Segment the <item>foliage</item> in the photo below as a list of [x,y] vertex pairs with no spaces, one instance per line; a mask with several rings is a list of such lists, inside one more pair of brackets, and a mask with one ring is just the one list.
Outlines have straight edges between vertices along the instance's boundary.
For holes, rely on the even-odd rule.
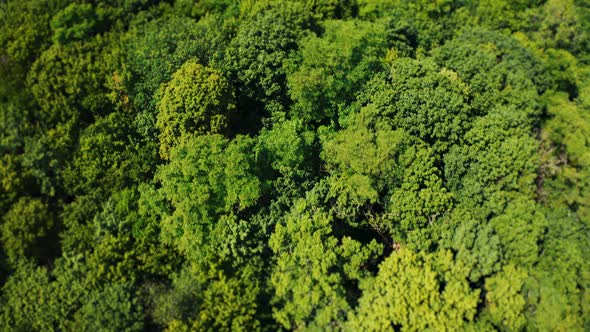
[[172,150],[169,163],[160,169],[157,176],[161,183],[161,193],[172,204],[173,214],[163,216],[162,225],[166,241],[172,243],[193,262],[207,262],[214,257],[223,257],[231,254],[234,249],[229,245],[232,239],[225,237],[235,231],[239,236],[241,223],[238,217],[256,204],[262,194],[265,185],[256,175],[256,164],[251,152],[254,143],[252,139],[247,137],[239,137],[230,141],[219,135],[193,136],[185,143]]
[[479,298],[479,290],[474,291],[470,289],[466,276],[468,270],[460,264],[454,262],[450,252],[438,252],[427,254],[416,254],[406,249],[402,249],[386,259],[380,266],[380,271],[373,281],[369,283],[359,302],[358,310],[351,319],[349,328],[358,330],[377,331],[385,330],[392,326],[396,326],[404,330],[422,330],[426,329],[445,330],[465,328],[466,324],[474,319]]
[[312,26],[314,20],[304,13],[303,8],[295,3],[288,2],[283,5],[260,11],[252,17],[246,19],[240,26],[225,52],[224,67],[230,78],[241,83],[243,92],[247,96],[262,101],[266,101],[273,105],[273,101],[278,101],[279,105],[287,102],[286,75],[283,65],[288,58],[290,53],[296,49],[299,41]]
[[80,310],[73,325],[73,328],[80,331],[110,331],[113,329],[124,331],[142,331],[143,325],[141,310],[138,301],[128,289],[127,285],[110,285],[100,292],[94,292],[90,299]]
[[471,113],[471,107],[467,102],[470,98],[468,85],[464,83],[456,72],[443,68],[439,68],[431,62],[426,60],[419,61],[407,58],[401,58],[393,61],[388,74],[384,80],[377,79],[369,84],[367,94],[360,99],[377,110],[375,116],[388,118],[394,128],[400,128],[434,146],[436,150],[445,151],[451,143],[459,143],[468,127]]
[[[323,149],[324,159],[332,175],[327,179],[330,186],[330,196],[336,199],[335,211],[342,217],[354,219],[361,217],[379,229],[394,233],[394,241],[403,241],[409,231],[425,227],[432,223],[449,208],[452,202],[451,197],[443,186],[439,171],[435,166],[436,158],[432,150],[425,146],[423,142],[401,129],[394,130],[386,123],[380,122],[373,124],[375,118],[372,106],[362,110],[359,117],[354,118],[352,126],[335,134],[332,139],[326,142]],[[375,211],[383,211],[383,215],[375,215]]]
[[91,41],[80,42],[69,45],[54,45],[41,54],[32,66],[27,79],[32,93],[39,106],[44,112],[42,119],[51,124],[57,122],[64,122],[70,119],[75,119],[87,123],[98,115],[105,114],[111,107],[106,85],[114,70],[114,63],[110,62],[107,52],[112,52],[106,38],[99,37]]
[[42,252],[49,247],[42,243],[48,236],[54,225],[54,219],[47,204],[38,199],[26,197],[21,197],[4,216],[2,225],[1,234],[2,244],[7,255],[11,260],[16,261],[20,258],[40,258],[48,254]]
[[389,330],[484,331],[590,331],[590,3],[580,0],[167,0],[0,0],[0,331],[276,331],[287,330],[374,331]]
[[293,211],[286,217],[284,222],[277,225],[270,239],[270,247],[277,256],[276,266],[270,278],[274,291],[275,308],[273,313],[278,322],[288,329],[323,328],[334,330],[340,329],[346,318],[346,312],[351,309],[347,300],[352,294],[348,294],[344,285],[348,280],[362,279],[368,273],[361,268],[365,262],[374,256],[380,249],[375,241],[366,246],[348,237],[341,238],[341,243],[333,234],[331,227],[332,220],[331,216],[322,211],[307,205],[306,201],[302,200],[295,204]]
[[294,102],[291,117],[310,121],[335,120],[338,113],[343,111],[354,99],[355,95],[375,72],[381,71],[381,63],[386,44],[383,26],[376,24],[362,24],[358,21],[326,21],[322,36],[310,35],[301,42],[299,60],[290,66],[297,69],[287,75],[287,81],[290,95]]
[[188,60],[195,58],[204,64],[209,58],[209,53],[213,47],[208,38],[208,31],[205,26],[197,24],[189,18],[174,16],[170,17],[160,17],[150,20],[143,18],[131,26],[128,32],[123,61],[125,65],[122,79],[125,90],[131,103],[138,112],[135,122],[136,131],[146,138],[157,142],[156,115],[156,105],[158,100],[154,97],[161,85],[169,81],[174,73]]
[[64,44],[71,41],[84,39],[90,36],[97,28],[98,22],[101,18],[97,16],[92,4],[80,4],[72,3],[54,16],[51,21],[51,25],[53,32],[53,38],[54,43]]
[[171,81],[162,86],[160,99],[158,103],[158,112],[156,125],[160,132],[160,153],[163,158],[168,159],[169,150],[190,135],[195,134],[223,133],[227,127],[228,117],[235,108],[232,91],[225,79],[217,72],[190,61],[180,67],[178,71],[173,74]]

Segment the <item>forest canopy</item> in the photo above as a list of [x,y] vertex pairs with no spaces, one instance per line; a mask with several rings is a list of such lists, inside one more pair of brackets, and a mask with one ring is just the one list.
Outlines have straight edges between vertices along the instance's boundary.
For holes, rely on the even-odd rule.
[[590,331],[590,1],[584,0],[74,0],[0,0],[0,331],[288,331]]

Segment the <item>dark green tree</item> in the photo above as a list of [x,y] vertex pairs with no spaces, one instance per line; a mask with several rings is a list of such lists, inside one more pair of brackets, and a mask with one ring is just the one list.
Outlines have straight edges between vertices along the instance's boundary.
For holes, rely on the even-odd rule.
[[290,2],[274,5],[256,12],[251,17],[247,17],[240,25],[236,35],[231,41],[226,51],[223,63],[223,67],[229,78],[240,83],[240,92],[246,96],[261,102],[268,103],[267,108],[280,109],[288,103],[288,98],[286,86],[286,73],[283,66],[290,54],[297,49],[299,41],[308,33],[314,22],[301,5]]
[[86,39],[98,30],[100,22],[103,18],[99,16],[92,4],[87,3],[82,4],[72,3],[66,7],[55,15],[53,17],[51,21],[51,27],[53,31],[52,39],[54,43],[63,44],[73,41]]

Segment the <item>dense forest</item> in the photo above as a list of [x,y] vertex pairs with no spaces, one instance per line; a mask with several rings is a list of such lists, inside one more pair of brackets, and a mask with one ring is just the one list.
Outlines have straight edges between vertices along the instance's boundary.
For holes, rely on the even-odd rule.
[[1,0],[0,15],[0,331],[275,331],[279,330],[408,331],[590,331],[590,0],[102,0]]

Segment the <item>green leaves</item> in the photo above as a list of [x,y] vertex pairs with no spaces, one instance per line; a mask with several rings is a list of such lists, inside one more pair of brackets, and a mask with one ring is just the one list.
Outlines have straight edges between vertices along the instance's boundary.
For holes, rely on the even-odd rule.
[[47,204],[38,199],[23,197],[3,216],[3,221],[1,231],[2,244],[6,253],[11,261],[15,262],[20,259],[31,258],[42,258],[46,253],[44,248],[47,248],[44,242],[48,237],[54,226],[54,217],[51,213]]
[[197,134],[223,133],[227,126],[228,118],[235,109],[233,93],[225,79],[216,71],[200,65],[193,61],[188,61],[172,76],[172,80],[161,87],[156,126],[160,131],[160,155],[165,159],[169,159],[169,150],[180,142],[185,141],[189,135]]
[[290,95],[294,102],[290,116],[307,121],[324,122],[328,120],[337,120],[338,114],[351,104],[356,95],[367,81],[378,72],[382,70],[382,62],[387,46],[385,30],[382,24],[368,24],[353,20],[351,21],[326,21],[323,25],[325,30],[321,36],[310,35],[302,40],[300,50],[292,64],[287,65],[291,72],[286,76]]
[[135,295],[128,285],[116,284],[109,285],[103,290],[99,292],[93,292],[91,297],[80,310],[77,314],[76,319],[72,327],[81,331],[110,331],[114,328],[123,331],[139,331],[143,330],[143,317],[142,310]]
[[589,220],[590,212],[587,205],[587,189],[590,184],[590,175],[587,171],[590,159],[587,136],[590,131],[590,123],[585,111],[589,107],[568,101],[566,94],[556,94],[549,100],[548,111],[551,117],[545,124],[543,133],[544,160],[542,167],[544,180],[548,190],[545,194],[554,206],[572,206],[582,220]]
[[107,113],[111,105],[107,94],[106,83],[113,74],[115,64],[107,54],[113,50],[109,48],[109,38],[98,37],[90,41],[74,43],[70,45],[54,45],[44,52],[32,66],[27,79],[31,90],[39,107],[44,111],[43,119],[50,124],[58,122],[64,122],[73,118],[78,119],[83,123],[89,123],[95,116]]
[[126,77],[126,85],[136,105],[141,109],[155,105],[155,100],[151,100],[161,83],[167,82],[175,71],[183,64],[191,58],[206,60],[206,44],[192,41],[199,40],[203,41],[204,29],[188,18],[173,17],[153,20],[134,27],[129,31],[129,40],[126,46],[126,62],[130,77]]
[[387,123],[379,122],[374,125],[372,116],[373,107],[366,107],[354,120],[354,125],[336,134],[324,143],[323,158],[332,174],[328,180],[330,187],[329,196],[336,199],[335,210],[340,217],[351,220],[361,217],[372,219],[372,210],[385,211],[377,221],[378,227],[396,233],[396,237],[403,239],[407,236],[407,232],[425,227],[434,222],[452,203],[451,197],[443,186],[439,170],[435,167],[436,158],[432,151],[421,141],[413,137],[403,130],[392,130]]
[[523,282],[527,275],[525,272],[512,265],[508,265],[499,273],[492,277],[487,279],[485,285],[487,306],[484,315],[489,317],[490,320],[494,325],[503,330],[519,330],[523,328],[526,322],[524,314],[526,302],[522,294]]
[[235,37],[227,48],[224,60],[224,67],[226,72],[230,73],[230,78],[242,83],[243,93],[249,97],[268,102],[277,101],[281,104],[287,102],[285,82],[286,76],[283,64],[291,52],[297,49],[298,42],[306,33],[305,29],[310,28],[313,22],[309,15],[303,11],[302,7],[294,3],[288,2],[283,5],[259,12],[241,24]]
[[394,128],[400,128],[433,146],[436,152],[445,152],[451,144],[462,142],[463,134],[469,129],[469,120],[472,114],[472,110],[469,104],[470,94],[469,86],[463,82],[458,74],[445,68],[440,68],[429,59],[420,61],[407,58],[394,59],[391,64],[388,75],[384,78],[377,76],[368,85],[360,100],[374,109],[374,116],[384,119]]
[[24,331],[33,329],[38,330],[55,331],[58,320],[63,318],[55,306],[56,302],[49,286],[49,276],[45,267],[36,267],[33,263],[27,262],[23,262],[16,270],[2,287],[2,303],[0,323],[0,328],[4,330],[11,330]]
[[478,118],[473,127],[465,136],[466,144],[462,146],[454,146],[444,158],[445,162],[445,176],[448,180],[449,186],[457,195],[458,200],[470,206],[485,206],[485,210],[481,211],[483,217],[490,212],[501,213],[506,203],[514,197],[514,193],[518,192],[532,199],[534,195],[534,183],[536,176],[538,161],[536,154],[537,144],[527,127],[527,120],[526,115],[509,108],[500,108],[483,117]]
[[0,1],[0,331],[262,331],[287,330],[590,331],[590,91],[590,6],[580,0],[413,0],[182,0]]
[[395,156],[403,147],[405,135],[403,131],[394,131],[387,129],[373,131],[359,123],[359,125],[338,133],[324,145],[324,159],[331,168],[335,170],[331,179],[332,195],[338,197],[339,206],[357,208],[366,204],[377,203],[383,188],[394,184],[395,169],[396,163]]
[[174,243],[189,259],[200,261],[211,255],[217,256],[217,245],[226,241],[225,237],[212,236],[217,226],[221,231],[227,223],[236,223],[235,216],[254,206],[262,195],[264,184],[256,175],[256,164],[250,153],[254,143],[252,139],[245,137],[239,137],[230,142],[219,135],[194,136],[172,151],[169,164],[162,167],[156,176],[162,183],[162,193],[170,202],[175,212],[163,219],[163,229],[168,242]]
[[313,153],[315,149],[316,137],[315,133],[304,126],[301,121],[295,120],[290,120],[277,123],[270,129],[263,129],[258,137],[259,142],[257,148],[257,153],[260,158],[265,158],[273,169],[283,175],[288,176],[304,176],[313,171],[314,161]]
[[77,40],[81,40],[90,36],[97,28],[99,18],[91,4],[80,4],[72,3],[54,16],[51,21],[51,25],[53,32],[53,39],[54,43],[63,44]]
[[465,328],[468,322],[473,320],[477,311],[480,290],[472,291],[466,279],[467,269],[459,263],[454,262],[451,253],[445,251],[429,254],[417,254],[405,249],[395,252],[381,264],[379,273],[374,280],[365,284],[363,295],[359,300],[359,307],[348,323],[347,328],[355,330],[380,331],[394,328],[406,331],[431,329],[436,330],[449,330]]
[[487,31],[480,28],[468,29],[433,52],[437,63],[457,73],[465,83],[469,84],[472,96],[471,107],[476,114],[484,114],[501,105],[508,105],[514,107],[528,116],[539,115],[540,107],[537,93],[542,85],[542,69],[537,59],[515,39],[496,32]]
[[361,280],[367,276],[367,271],[363,269],[365,262],[376,255],[382,248],[374,241],[367,245],[362,244],[346,236],[340,240],[334,236],[331,227],[333,221],[330,215],[304,200],[299,200],[283,222],[277,225],[270,239],[270,246],[277,257],[277,262],[270,279],[274,292],[275,307],[273,314],[276,320],[287,329],[309,329],[324,328],[337,331],[342,328],[350,307],[348,300],[351,296],[351,290],[344,287],[347,280]]

